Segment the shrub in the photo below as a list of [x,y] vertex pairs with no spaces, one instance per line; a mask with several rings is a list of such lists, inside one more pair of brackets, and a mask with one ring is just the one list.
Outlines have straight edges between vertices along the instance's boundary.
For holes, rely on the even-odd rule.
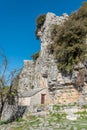
[[49,45],[48,48],[51,52],[53,52],[55,58],[57,62],[58,69],[63,72],[71,73],[75,65],[79,63],[79,62],[83,62],[86,58],[87,48],[86,50],[87,46],[85,43],[85,40],[87,32],[87,3],[85,2],[81,8],[76,12],[70,15],[70,16],[67,21],[66,20],[62,26],[60,25],[61,26],[57,25],[54,25],[52,30],[51,31],[51,39],[53,40],[53,44]]
[[21,122],[26,121],[22,118],[18,118],[17,121],[17,122]]
[[2,125],[7,124],[12,122],[9,120],[5,120],[7,121],[0,121],[0,125]]
[[40,30],[44,23],[46,19],[46,15],[45,14],[41,14],[43,15],[38,16],[36,20],[36,38],[39,39],[38,32]]

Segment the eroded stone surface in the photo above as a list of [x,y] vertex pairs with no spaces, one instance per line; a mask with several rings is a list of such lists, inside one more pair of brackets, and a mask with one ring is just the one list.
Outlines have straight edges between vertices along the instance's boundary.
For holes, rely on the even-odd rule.
[[[38,36],[40,37],[41,43],[41,48],[39,57],[36,62],[35,65],[33,61],[24,61],[24,67],[21,73],[19,83],[19,93],[25,92],[26,91],[32,88],[31,87],[32,85],[35,89],[40,88],[48,88],[48,91],[50,95],[51,100],[52,98],[53,103],[58,103],[60,100],[60,103],[67,102],[75,102],[79,100],[81,95],[81,93],[80,93],[74,88],[73,84],[77,79],[77,84],[81,78],[82,77],[78,78],[80,74],[78,70],[83,69],[84,71],[85,67],[84,64],[80,63],[75,67],[73,72],[72,76],[70,76],[62,75],[57,68],[56,62],[54,59],[53,55],[49,53],[47,46],[50,44],[52,44],[51,36],[51,32],[53,25],[61,25],[67,20],[69,16],[66,14],[64,14],[61,16],[60,17],[55,15],[54,13],[47,13],[46,18],[46,19],[43,26],[42,26],[40,31],[39,29]],[[84,86],[84,91],[86,91],[86,82]],[[84,84],[80,83],[80,86]],[[85,79],[86,81],[86,78]],[[79,89],[79,86],[78,87]],[[82,97],[81,98],[82,100]]]

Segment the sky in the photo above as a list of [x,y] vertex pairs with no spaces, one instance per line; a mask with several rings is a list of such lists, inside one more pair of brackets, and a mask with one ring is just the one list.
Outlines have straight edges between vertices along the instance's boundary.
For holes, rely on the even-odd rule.
[[41,14],[45,14],[48,12],[52,12],[59,16],[63,14],[64,13],[70,14],[75,11],[81,6],[84,1],[87,1],[87,0],[0,0],[0,50],[3,50],[5,54],[7,57],[9,65],[9,70],[16,68],[19,68],[23,66],[23,60],[27,60],[31,59],[31,55],[35,53],[39,50],[40,50],[40,41],[35,39],[37,38],[35,36],[36,20],[37,16],[38,16]]

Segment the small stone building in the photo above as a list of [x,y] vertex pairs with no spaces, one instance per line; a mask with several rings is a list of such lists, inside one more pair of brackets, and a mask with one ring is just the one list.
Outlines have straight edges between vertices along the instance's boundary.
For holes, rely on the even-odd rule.
[[19,106],[31,106],[44,104],[45,105],[50,103],[50,96],[49,96],[47,88],[38,88],[36,89],[35,89],[28,91],[27,92],[22,94],[22,95],[19,96]]

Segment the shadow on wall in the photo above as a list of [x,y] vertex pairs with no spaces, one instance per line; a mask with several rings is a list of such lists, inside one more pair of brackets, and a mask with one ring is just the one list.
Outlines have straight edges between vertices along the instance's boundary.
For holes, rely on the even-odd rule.
[[11,122],[17,120],[18,120],[18,119],[23,117],[23,115],[25,112],[27,108],[27,106],[18,106],[17,111],[7,120]]

